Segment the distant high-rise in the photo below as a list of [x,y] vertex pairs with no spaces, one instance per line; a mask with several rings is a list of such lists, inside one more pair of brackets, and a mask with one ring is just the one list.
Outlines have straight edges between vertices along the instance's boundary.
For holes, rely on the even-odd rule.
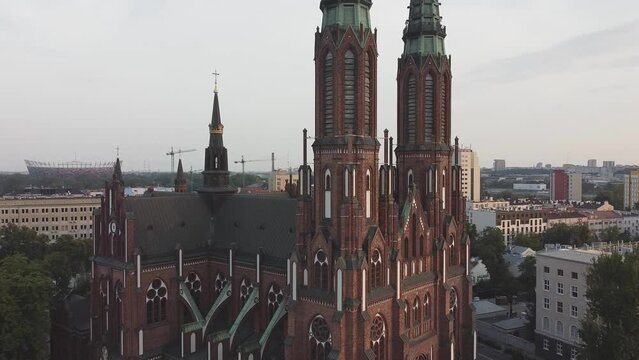
[[479,158],[476,152],[471,149],[465,149],[461,148],[459,149],[461,165],[461,184],[462,194],[467,200],[478,201],[481,199],[480,188],[480,171]]
[[591,168],[593,168],[597,167],[597,160],[595,159],[589,159],[587,162],[587,166]]
[[563,170],[554,170],[551,175],[550,192],[551,201],[582,201],[582,174],[578,173],[568,173]]
[[632,210],[639,201],[639,170],[633,170],[629,174],[624,176],[624,209]]
[[506,169],[506,161],[502,159],[496,159],[495,158],[493,167],[494,171],[501,171]]

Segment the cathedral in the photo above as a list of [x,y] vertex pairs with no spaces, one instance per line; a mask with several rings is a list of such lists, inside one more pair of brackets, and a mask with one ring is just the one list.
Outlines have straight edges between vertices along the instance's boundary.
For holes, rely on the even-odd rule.
[[[183,170],[179,163],[174,193],[151,193],[141,197],[124,197],[124,184],[118,159],[111,182],[107,182],[101,208],[94,213],[94,254],[92,264],[90,336],[93,359],[191,359],[212,360],[305,359],[320,360],[381,359],[390,360],[475,359],[475,333],[469,276],[469,237],[464,231],[464,200],[461,192],[459,155],[451,142],[451,58],[445,51],[446,28],[442,25],[438,0],[410,0],[409,15],[403,34],[404,50],[397,62],[397,141],[377,129],[377,32],[370,23],[371,0],[321,0],[322,24],[315,33],[315,134],[302,133],[303,164],[299,168],[299,182],[288,184],[287,192],[258,195],[237,194],[229,182],[228,160],[218,92],[216,87],[205,157],[204,186],[196,193],[188,193]],[[307,158],[310,138],[313,158]]]

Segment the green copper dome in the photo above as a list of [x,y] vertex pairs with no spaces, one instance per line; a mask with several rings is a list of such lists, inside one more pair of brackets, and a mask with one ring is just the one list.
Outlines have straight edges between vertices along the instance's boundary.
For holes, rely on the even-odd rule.
[[439,8],[441,4],[436,0],[411,0],[409,10],[409,17],[404,32],[403,39],[405,44],[404,51],[404,55],[445,55],[445,45],[446,29],[441,23],[441,18]]
[[371,29],[370,14],[369,12],[373,2],[369,0],[321,0],[320,7],[323,13],[322,30],[331,26],[337,26],[345,28],[350,26],[358,30],[361,24],[364,29]]

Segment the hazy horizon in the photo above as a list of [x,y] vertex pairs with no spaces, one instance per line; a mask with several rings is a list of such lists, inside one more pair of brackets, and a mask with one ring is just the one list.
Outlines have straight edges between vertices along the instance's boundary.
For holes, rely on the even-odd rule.
[[[199,171],[203,166],[212,106],[213,70],[219,70],[221,112],[231,171],[241,171],[241,165],[232,163],[240,158],[269,160],[246,164],[246,172],[270,169],[270,153],[275,151],[278,168],[296,167],[301,161],[301,129],[314,130],[314,74],[313,49],[315,28],[321,24],[319,1],[279,0],[246,3],[215,0],[197,0],[187,3],[170,0],[102,1],[95,0],[23,1],[0,0],[0,45],[4,49],[0,62],[0,171],[26,171],[24,159],[53,162],[77,161],[95,162],[115,160],[117,146],[127,171],[149,169],[170,171],[170,157],[165,155],[172,147],[199,150],[182,155],[185,170]],[[453,64],[453,135],[478,152],[482,167],[491,167],[494,158],[505,159],[508,166],[532,166],[535,162],[585,165],[588,159],[613,160],[620,164],[636,164],[639,151],[638,134],[639,92],[639,3],[623,0],[607,3],[591,0],[456,0],[442,0],[441,11],[449,34],[445,43]],[[401,38],[409,1],[376,1],[371,12],[372,23],[378,30],[378,134],[387,127],[396,138],[396,67],[403,45]]]

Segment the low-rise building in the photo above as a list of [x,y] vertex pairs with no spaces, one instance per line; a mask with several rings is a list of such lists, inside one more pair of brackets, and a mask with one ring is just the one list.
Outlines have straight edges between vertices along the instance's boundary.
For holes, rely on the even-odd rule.
[[537,355],[545,359],[567,359],[576,360],[580,349],[580,342],[578,332],[580,321],[586,313],[587,303],[585,295],[586,289],[586,276],[588,268],[602,252],[594,250],[575,250],[547,248],[543,251],[537,252],[536,313],[536,330],[535,341]]
[[11,224],[28,227],[45,236],[54,241],[62,235],[68,235],[78,238],[93,238],[92,217],[92,211],[101,206],[101,197],[95,197],[80,195],[57,195],[53,196],[17,196],[0,198],[0,226]]
[[493,209],[472,210],[468,211],[468,221],[475,225],[478,233],[489,227],[496,227],[502,232],[506,246],[512,245],[512,241],[517,234],[530,234],[532,233],[539,234],[545,231],[548,226],[548,210],[543,209],[532,206],[525,209],[517,208],[509,209],[491,210]]
[[293,183],[296,183],[298,181],[299,177],[297,173],[292,173],[287,170],[278,169],[271,172],[269,180],[269,186],[268,184],[269,191],[281,192],[285,191],[286,184],[292,180]]

